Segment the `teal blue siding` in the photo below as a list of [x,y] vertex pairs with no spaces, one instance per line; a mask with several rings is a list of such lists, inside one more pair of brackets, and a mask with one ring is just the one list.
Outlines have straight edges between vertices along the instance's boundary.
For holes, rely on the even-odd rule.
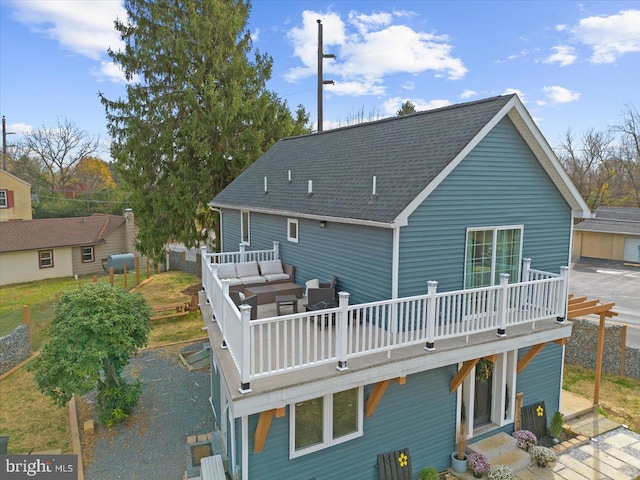
[[523,257],[533,258],[533,268],[559,273],[560,266],[568,265],[570,248],[571,210],[509,119],[505,118],[494,128],[410,216],[408,226],[401,228],[399,288],[399,297],[426,293],[428,279],[439,281],[439,291],[463,289],[466,233],[468,227],[524,225]]
[[[455,432],[456,393],[449,393],[449,383],[456,370],[455,365],[408,376],[405,385],[390,383],[373,416],[364,418],[364,436],[297,458],[289,460],[289,408],[285,418],[273,418],[263,452],[253,454],[253,436],[260,415],[252,415],[249,420],[249,475],[251,479],[285,478],[326,480],[340,478],[374,480],[378,478],[376,463],[378,454],[408,448],[411,455],[414,478],[422,467],[434,465],[440,470],[450,467],[450,453],[454,450]],[[365,387],[365,403],[374,386],[370,385]]]
[[[391,273],[392,231],[387,229],[327,222],[324,228],[320,228],[320,221],[298,218],[298,244],[287,240],[287,217],[254,213],[250,213],[250,250],[272,249],[274,241],[280,241],[280,258],[285,262],[296,266],[296,284],[303,285],[308,279],[317,278],[324,282],[329,281],[333,275],[338,279],[338,291],[342,290],[351,293],[350,303],[362,303],[391,297]],[[224,231],[225,251],[237,251],[240,236],[239,223],[239,212],[224,212]]]
[[228,252],[239,251],[239,245],[241,242],[241,236],[240,211],[234,210],[224,210],[222,216],[222,239],[223,251]]
[[[549,424],[554,413],[559,410],[560,404],[562,353],[562,347],[554,343],[547,343],[545,346],[517,377],[517,392],[524,392],[524,406],[528,405],[541,401],[545,401],[547,422]],[[520,359],[529,349],[522,349],[517,353]]]

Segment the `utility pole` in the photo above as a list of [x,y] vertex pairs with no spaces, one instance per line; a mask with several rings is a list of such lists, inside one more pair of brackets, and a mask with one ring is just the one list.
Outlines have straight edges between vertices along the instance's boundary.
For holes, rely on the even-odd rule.
[[323,27],[320,19],[317,20],[318,26],[318,84],[317,93],[318,123],[317,132],[323,132],[323,85],[329,84],[334,85],[336,83],[332,80],[323,80],[323,59],[326,58],[334,59],[337,57],[333,54],[323,54]]
[[6,157],[7,153],[6,136],[6,120],[4,114],[2,117],[2,146],[3,164],[3,168],[6,172],[7,170],[7,166]]

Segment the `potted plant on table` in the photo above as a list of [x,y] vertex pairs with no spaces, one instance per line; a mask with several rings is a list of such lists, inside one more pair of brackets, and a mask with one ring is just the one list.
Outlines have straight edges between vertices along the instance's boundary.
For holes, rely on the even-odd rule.
[[489,472],[490,466],[488,459],[484,455],[474,452],[469,455],[468,462],[468,467],[473,471],[475,478],[481,478],[484,474]]
[[468,457],[466,454],[466,447],[467,441],[465,423],[463,420],[460,424],[456,439],[456,451],[451,454],[452,462],[452,467],[455,472],[460,473],[464,473],[467,469],[467,465]]

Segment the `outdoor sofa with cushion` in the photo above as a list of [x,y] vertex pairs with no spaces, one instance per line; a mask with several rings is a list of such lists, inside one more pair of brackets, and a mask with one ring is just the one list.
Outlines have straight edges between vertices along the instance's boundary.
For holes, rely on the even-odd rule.
[[219,279],[229,279],[229,285],[233,290],[244,292],[244,287],[248,286],[263,285],[278,283],[295,282],[295,267],[277,260],[270,260],[268,261],[256,261],[233,263],[218,264],[217,269],[217,275]]

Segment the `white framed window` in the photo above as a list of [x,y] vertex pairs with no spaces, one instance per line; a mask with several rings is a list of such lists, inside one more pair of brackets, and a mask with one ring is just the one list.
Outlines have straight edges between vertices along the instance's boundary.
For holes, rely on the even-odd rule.
[[298,220],[296,219],[288,219],[287,222],[287,240],[296,243],[298,243]]
[[247,245],[250,245],[250,212],[242,210],[241,213],[241,242]]
[[87,263],[94,262],[94,247],[92,246],[86,246],[81,248],[82,254],[82,263]]
[[358,437],[363,435],[363,386],[297,403],[290,406],[290,457],[294,458],[326,448]]
[[523,225],[510,225],[512,226],[471,228],[467,229],[465,260],[464,288],[476,288],[500,284],[500,274],[509,273],[509,283],[519,282],[522,253]]
[[53,252],[52,250],[42,250],[38,252],[39,258],[39,268],[49,268],[54,267],[54,263]]
[[7,190],[0,190],[0,208],[8,208],[8,197]]

